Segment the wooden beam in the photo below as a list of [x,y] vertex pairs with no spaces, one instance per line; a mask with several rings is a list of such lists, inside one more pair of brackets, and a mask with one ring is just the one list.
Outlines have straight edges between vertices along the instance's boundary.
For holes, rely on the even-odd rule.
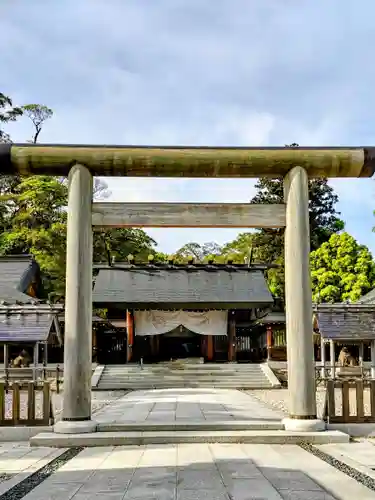
[[310,177],[371,177],[375,171],[375,147],[270,147],[266,148],[256,147],[209,147],[127,146],[88,145],[12,144],[0,144],[0,174],[41,175],[67,176],[72,166],[77,163],[86,166],[94,176],[122,176],[145,177],[235,178],[284,177],[294,166],[302,166]]
[[128,203],[98,202],[93,204],[92,225],[100,228],[107,227],[194,227],[247,228],[276,228],[285,226],[285,205],[281,204],[219,204],[213,203],[209,204],[203,203]]

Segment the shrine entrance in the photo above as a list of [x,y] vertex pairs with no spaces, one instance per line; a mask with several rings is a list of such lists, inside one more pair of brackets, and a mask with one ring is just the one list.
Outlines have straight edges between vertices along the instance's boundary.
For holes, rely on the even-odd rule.
[[182,326],[170,332],[161,336],[159,346],[159,352],[157,356],[159,360],[164,361],[180,359],[195,358],[204,357],[205,354],[202,349],[204,337],[189,330]]
[[[0,144],[0,175],[36,175],[69,176],[66,272],[64,375],[64,400],[62,420],[55,425],[55,432],[71,432],[79,426],[80,432],[91,432],[96,429],[96,423],[91,420],[92,332],[92,269],[93,247],[92,228],[125,227],[176,227],[285,228],[285,285],[289,402],[289,418],[285,422],[285,430],[324,430],[324,424],[317,418],[314,362],[313,358],[311,277],[310,273],[309,178],[320,177],[372,177],[375,172],[375,147],[345,147],[337,148],[297,147],[267,148],[111,146],[16,144]],[[204,203],[93,203],[93,176],[181,177],[194,178],[255,178],[264,176],[284,179],[284,203],[275,205]]]
[[100,364],[122,364],[126,362],[127,344],[127,334],[125,328],[116,328],[109,330],[102,330],[97,333],[97,362]]

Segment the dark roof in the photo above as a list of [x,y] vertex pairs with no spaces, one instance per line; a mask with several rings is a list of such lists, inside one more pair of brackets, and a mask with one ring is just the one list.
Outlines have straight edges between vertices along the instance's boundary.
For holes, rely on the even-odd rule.
[[49,337],[54,319],[55,315],[51,314],[25,313],[7,315],[1,312],[0,315],[0,342],[9,342],[13,343],[24,342],[28,342],[47,341]]
[[317,306],[316,311],[317,319],[319,330],[323,338],[342,340],[368,340],[375,339],[375,307],[371,306],[352,304],[333,304],[331,305],[321,305]]
[[28,288],[39,269],[40,268],[31,255],[22,255],[20,256],[8,256],[0,257],[0,301],[4,301],[8,303],[14,303],[18,302],[23,303],[30,303],[37,300],[26,294]]
[[358,303],[365,304],[375,304],[375,288],[363,296],[358,300]]
[[[92,318],[92,322],[95,323],[109,323],[109,320],[104,318],[102,318],[96,315],[93,315]],[[62,313],[58,315],[58,321],[62,323],[66,322],[65,321],[65,315],[66,314]]]
[[125,305],[130,308],[139,309],[153,308],[166,309],[248,309],[254,307],[268,306],[273,303],[273,299],[266,283],[263,271],[245,266],[209,266],[159,266],[117,265],[113,267],[101,268],[95,282],[93,294],[93,301],[95,305],[100,306],[111,304]]
[[275,324],[279,323],[284,324],[286,323],[286,317],[284,312],[274,312],[272,311],[269,313],[264,317],[259,320],[258,323],[263,324]]

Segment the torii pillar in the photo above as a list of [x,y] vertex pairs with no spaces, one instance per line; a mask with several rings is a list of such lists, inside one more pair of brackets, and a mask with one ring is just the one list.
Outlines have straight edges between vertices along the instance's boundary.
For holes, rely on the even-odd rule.
[[285,429],[291,431],[317,431],[325,429],[325,423],[317,419],[312,317],[312,296],[309,257],[310,251],[309,206],[308,176],[306,170],[301,167],[293,167],[284,178],[284,195],[286,206],[285,253],[285,287],[287,342],[288,382],[289,396],[289,418],[284,420]]
[[64,377],[63,410],[62,420],[55,425],[54,431],[60,433],[86,433],[95,431],[96,425],[91,419],[91,386],[92,364],[92,274],[93,252],[92,217],[92,205],[93,179],[89,170],[81,165],[74,165],[70,171],[68,179],[69,185],[67,235],[66,280],[65,324],[64,345]]

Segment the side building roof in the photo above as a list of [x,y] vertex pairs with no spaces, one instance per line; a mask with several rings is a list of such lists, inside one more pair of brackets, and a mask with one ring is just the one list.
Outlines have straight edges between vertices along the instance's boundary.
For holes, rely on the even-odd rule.
[[375,288],[360,298],[357,303],[364,304],[371,304],[375,305]]
[[267,307],[273,304],[273,298],[269,290],[261,267],[251,267],[240,265],[145,265],[117,264],[113,266],[99,266],[99,273],[96,278],[93,293],[93,303],[98,307],[122,305],[134,309],[232,309],[248,309],[256,307]]
[[28,288],[39,271],[39,267],[38,265],[31,255],[16,255],[14,256],[4,256],[0,257],[0,300],[10,304],[18,303],[30,303],[38,299],[30,297],[27,293]]
[[319,331],[323,338],[344,341],[353,341],[370,340],[375,339],[375,307],[367,304],[321,304],[316,307],[315,312]]
[[54,314],[44,314],[32,313],[15,315],[15,314],[8,316],[0,313],[0,342],[15,343],[19,343],[28,342],[32,343],[37,342],[47,341],[50,335],[55,316]]

